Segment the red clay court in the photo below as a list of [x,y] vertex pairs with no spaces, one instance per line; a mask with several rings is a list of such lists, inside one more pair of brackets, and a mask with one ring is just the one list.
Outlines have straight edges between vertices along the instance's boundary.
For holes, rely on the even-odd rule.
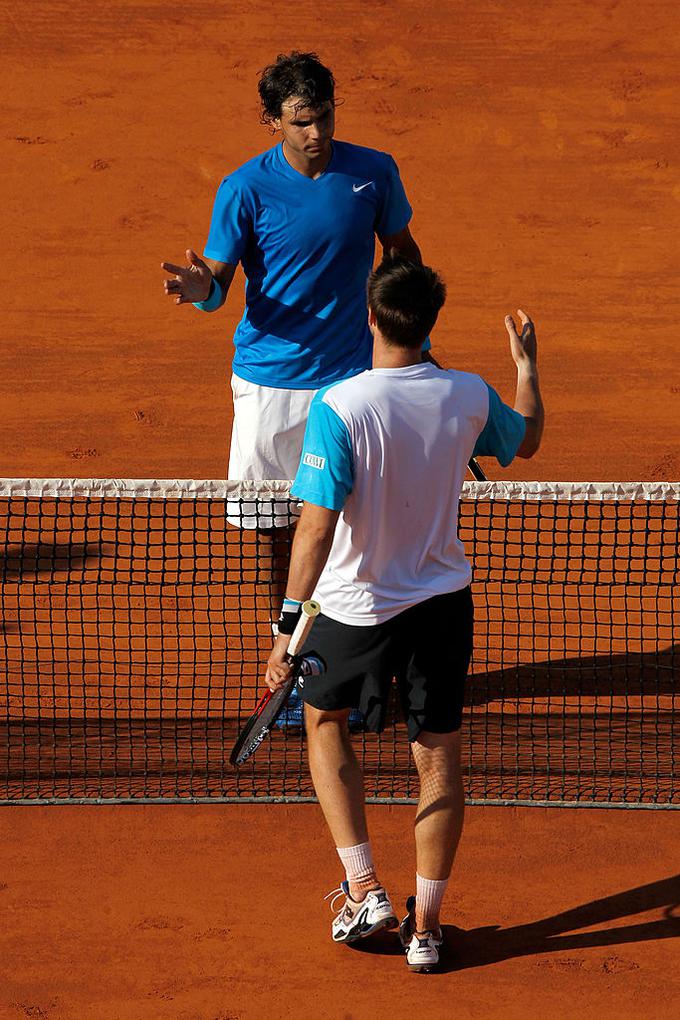
[[[680,411],[677,352],[680,179],[676,118],[679,15],[672,3],[446,3],[438,10],[420,1],[224,5],[206,0],[173,10],[155,0],[109,4],[36,0],[29,12],[7,10],[3,47],[9,63],[3,128],[7,265],[2,358],[4,445],[0,476],[27,481],[0,489],[3,544],[0,800],[0,897],[0,1018],[229,1020],[295,1016],[356,1020],[414,1008],[432,1017],[668,1017],[679,1011],[680,783],[677,749],[678,502]],[[279,730],[239,774],[226,763],[228,748],[260,685],[265,639],[255,620],[259,551],[225,530],[225,483],[136,486],[115,479],[221,479],[228,463],[230,337],[243,305],[237,284],[223,313],[206,318],[164,301],[159,261],[203,244],[217,181],[271,141],[258,119],[256,72],[279,51],[317,49],[339,81],[338,137],[392,152],[414,207],[413,235],[448,283],[449,300],[432,342],[442,363],[479,372],[506,397],[513,381],[502,318],[520,304],[536,318],[548,429],[540,455],[484,489],[469,485],[462,523],[475,562],[480,614],[465,733],[470,808],[445,907],[447,950],[442,973],[421,978],[407,972],[393,932],[353,949],[331,944],[325,893],[339,884],[338,863],[311,792],[300,729]],[[378,741],[358,735],[367,770],[371,834],[381,872],[399,908],[411,890],[414,778],[396,720]],[[101,485],[35,480],[114,479]],[[135,801],[85,806],[76,801]]]

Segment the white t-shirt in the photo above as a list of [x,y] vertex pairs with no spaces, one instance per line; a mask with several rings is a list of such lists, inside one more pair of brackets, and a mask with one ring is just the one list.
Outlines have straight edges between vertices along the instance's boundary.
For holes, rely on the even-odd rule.
[[457,532],[458,502],[468,462],[473,453],[495,455],[503,465],[512,461],[526,431],[523,417],[502,403],[497,394],[477,375],[435,368],[430,362],[404,368],[373,369],[320,390],[311,404],[300,466],[291,493],[304,501],[341,512],[328,559],[314,594],[325,615],[342,623],[361,626],[377,624],[434,595],[460,590],[470,583],[471,570]]

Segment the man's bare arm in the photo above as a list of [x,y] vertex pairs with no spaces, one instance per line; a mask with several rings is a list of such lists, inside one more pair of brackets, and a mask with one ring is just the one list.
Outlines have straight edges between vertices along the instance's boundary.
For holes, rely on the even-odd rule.
[[224,293],[225,301],[230,286],[235,274],[237,266],[234,264],[229,264],[206,258],[205,261],[211,270],[212,274],[219,283]]
[[408,225],[403,230],[396,234],[388,236],[379,236],[379,240],[383,247],[383,257],[393,254],[400,254],[418,264],[422,262],[421,252],[411,233]]
[[236,265],[225,263],[210,259],[201,259],[191,248],[186,251],[187,266],[182,266],[166,262],[161,263],[162,269],[171,274],[171,278],[164,280],[164,288],[166,295],[173,297],[176,304],[202,302],[207,300],[211,292],[213,277],[219,286],[220,293],[219,299],[210,310],[214,311],[223,305],[236,270]]
[[[292,549],[286,594],[288,598],[302,602],[312,595],[329,554],[339,513],[305,502],[297,527]],[[284,683],[290,675],[290,666],[286,656],[291,635],[279,634],[269,657],[265,681],[272,691]]]
[[528,459],[536,453],[540,445],[544,426],[544,409],[539,387],[537,363],[537,342],[533,323],[522,309],[518,309],[518,315],[522,324],[522,331],[519,335],[511,315],[506,316],[505,322],[510,340],[511,353],[517,367],[517,385],[514,409],[524,417],[526,428],[524,439],[516,455]]
[[297,526],[291,554],[286,596],[301,602],[311,597],[328,557],[340,511],[335,511],[309,503],[305,503]]

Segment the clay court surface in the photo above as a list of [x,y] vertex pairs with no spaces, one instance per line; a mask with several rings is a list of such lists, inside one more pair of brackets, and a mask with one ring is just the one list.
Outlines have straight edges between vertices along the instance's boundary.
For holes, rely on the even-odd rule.
[[[163,297],[160,260],[180,260],[186,246],[202,249],[220,177],[271,143],[258,119],[256,72],[279,51],[313,48],[333,69],[339,83],[338,137],[392,152],[415,211],[412,228],[425,256],[448,280],[449,300],[432,341],[443,364],[480,372],[508,399],[514,382],[502,317],[520,305],[536,318],[548,429],[539,457],[512,466],[505,477],[568,480],[677,480],[680,475],[680,376],[678,372],[680,161],[677,108],[680,15],[674,2],[356,2],[244,3],[33,0],[30,5],[3,6],[4,107],[2,128],[4,267],[0,393],[3,435],[0,475],[14,477],[221,478],[227,472],[230,337],[243,305],[238,279],[225,310],[211,318],[171,304]],[[442,975],[409,976],[391,935],[355,952],[332,945],[326,934],[331,915],[321,898],[342,877],[316,805],[0,808],[0,1018],[231,1020],[281,1016],[351,1019],[394,1016],[667,1018],[679,1012],[680,813],[673,811],[471,808],[445,914],[449,946]],[[375,807],[369,811],[378,862],[397,903],[412,891],[411,806]]]
[[[357,950],[332,944],[327,934],[331,914],[321,896],[338,884],[338,866],[316,805],[234,806],[222,807],[15,808],[2,811],[3,930],[0,941],[4,970],[0,1014],[4,1018],[128,1020],[259,1020],[266,1017],[322,1017],[331,1020],[367,1020],[405,1014],[416,1002],[425,1015],[440,1018],[669,1018],[676,1015],[680,993],[677,941],[680,931],[676,813],[541,809],[481,808],[470,810],[447,912],[449,950],[440,975],[408,975],[393,932]],[[395,899],[409,894],[414,862],[408,838],[412,807],[369,809],[378,862]]]

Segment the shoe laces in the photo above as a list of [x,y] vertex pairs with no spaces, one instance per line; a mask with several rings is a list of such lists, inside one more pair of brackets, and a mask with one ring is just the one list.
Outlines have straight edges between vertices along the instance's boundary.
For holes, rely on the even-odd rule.
[[341,885],[327,894],[324,898],[324,900],[331,900],[329,906],[332,911],[337,914],[342,910],[342,905],[336,907],[336,903],[341,897],[343,900],[343,904],[347,897],[347,892]]

